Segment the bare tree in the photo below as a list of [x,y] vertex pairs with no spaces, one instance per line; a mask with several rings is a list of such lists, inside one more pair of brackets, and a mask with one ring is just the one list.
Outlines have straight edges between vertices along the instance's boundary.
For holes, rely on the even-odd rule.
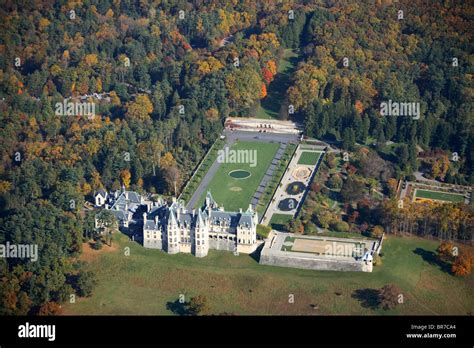
[[165,169],[165,174],[164,176],[168,186],[172,186],[174,189],[174,195],[177,196],[178,187],[180,182],[181,182],[181,174],[178,168],[174,165],[170,166]]

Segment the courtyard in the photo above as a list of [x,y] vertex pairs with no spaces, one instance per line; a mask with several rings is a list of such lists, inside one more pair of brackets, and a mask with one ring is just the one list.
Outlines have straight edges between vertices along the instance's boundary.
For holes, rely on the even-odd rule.
[[[209,190],[216,202],[228,211],[246,210],[251,205],[255,210],[265,192],[275,179],[275,173],[288,147],[298,141],[298,134],[261,133],[225,130],[223,137],[225,141],[221,152],[227,154],[239,153],[252,154],[248,157],[253,161],[243,161],[239,160],[233,161],[231,156],[227,156],[223,162],[218,155],[206,172],[187,202],[187,209],[201,207]],[[240,156],[245,160],[245,156]]]
[[430,202],[447,203],[461,203],[470,204],[472,196],[472,187],[442,183],[440,182],[416,181],[408,181],[399,185],[398,195],[399,199],[403,199],[408,198],[412,201],[418,203]]
[[324,153],[324,147],[302,144],[300,144],[294,154],[283,176],[261,221],[262,224],[269,225],[279,230],[283,230],[283,225],[294,217],[303,203],[304,199],[312,180],[318,169],[320,161]]
[[318,270],[347,271],[353,271],[372,272],[373,266],[371,262],[365,262],[362,257],[367,253],[373,253],[374,256],[380,252],[382,247],[382,240],[368,239],[354,239],[319,236],[308,236],[272,231],[266,240],[260,256],[260,263],[267,265]]

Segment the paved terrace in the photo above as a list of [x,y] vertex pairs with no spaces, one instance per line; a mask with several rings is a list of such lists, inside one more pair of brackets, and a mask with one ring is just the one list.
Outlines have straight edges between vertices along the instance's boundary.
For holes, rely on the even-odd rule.
[[265,242],[260,255],[260,264],[287,267],[308,269],[321,270],[346,271],[357,271],[372,272],[372,263],[367,264],[363,261],[357,260],[353,257],[345,256],[319,255],[307,252],[281,251],[285,241],[286,237],[291,237],[318,240],[322,240],[327,239],[333,241],[338,241],[346,243],[351,242],[357,243],[361,242],[366,244],[371,250],[375,241],[363,239],[352,239],[325,237],[302,236],[289,233],[283,233],[272,230]]
[[302,133],[302,126],[292,121],[287,121],[268,119],[245,118],[241,117],[237,118],[233,117],[228,117],[225,122],[225,128],[231,130],[237,130],[267,133],[293,134],[298,135]]
[[[268,225],[271,219],[274,213],[295,216],[303,202],[312,180],[318,168],[323,155],[323,147],[304,145],[299,145],[284,174],[279,184],[261,221],[261,224]],[[298,165],[301,154],[306,151],[311,151],[322,152],[321,157],[316,165]],[[291,195],[286,192],[286,189],[289,184],[297,181],[302,182],[306,187],[304,191],[296,195]],[[291,211],[281,211],[278,206],[281,201],[288,198],[294,199],[298,202]],[[310,175],[305,179],[296,179],[293,175],[293,171],[300,167],[307,167],[310,171]]]

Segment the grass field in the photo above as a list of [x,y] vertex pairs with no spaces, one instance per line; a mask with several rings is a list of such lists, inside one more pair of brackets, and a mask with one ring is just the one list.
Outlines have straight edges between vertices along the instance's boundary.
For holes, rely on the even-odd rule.
[[284,245],[285,243],[290,242],[292,243],[296,240],[294,239],[296,238],[287,236],[285,239],[281,249],[281,251],[291,251],[293,245]]
[[[237,211],[241,208],[245,210],[248,206],[274,156],[279,148],[279,144],[273,143],[251,142],[237,142],[232,145],[230,150],[257,150],[256,167],[251,167],[249,163],[222,163],[202,195],[199,202],[199,206],[203,205],[207,191],[210,191],[213,197],[220,206],[224,206],[227,211]],[[248,171],[252,174],[248,178],[242,179],[237,179],[229,176],[229,172],[240,169]]]
[[367,237],[358,233],[348,232],[342,232],[336,231],[324,230],[321,232],[316,233],[312,234],[315,236],[322,237],[333,237],[340,238],[359,239],[371,239]]
[[276,214],[273,214],[270,220],[269,225],[274,229],[281,231],[285,231],[284,225],[290,221],[293,218],[292,215],[284,214],[280,214],[274,213]]
[[306,165],[316,165],[322,153],[318,152],[303,151],[301,154],[297,164]]
[[456,203],[460,202],[464,202],[465,198],[462,194],[449,193],[437,191],[425,190],[420,189],[416,189],[415,194],[415,198],[421,198],[435,200],[451,202]]
[[[76,303],[63,305],[64,314],[91,315],[107,315],[128,314],[159,315],[174,314],[169,304],[175,302],[182,293],[187,299],[198,294],[204,294],[209,302],[211,315],[225,312],[238,314],[287,315],[349,315],[396,314],[419,315],[459,314],[464,315],[474,313],[474,297],[472,293],[474,278],[472,274],[466,278],[458,278],[447,273],[438,265],[433,257],[438,242],[412,238],[389,237],[383,244],[383,264],[370,273],[302,270],[260,265],[250,256],[243,254],[236,256],[226,251],[211,251],[206,258],[197,258],[188,254],[169,255],[157,250],[145,249],[121,234],[114,238],[114,251],[94,251],[95,257],[88,257],[89,267],[97,273],[99,282],[91,298],[80,298]],[[370,299],[373,291],[389,283],[397,284],[403,291],[404,303],[391,312],[372,307]],[[288,295],[293,293],[295,300],[293,304],[288,303]],[[123,249],[130,246],[130,255],[125,257]],[[319,306],[317,310],[312,308],[311,303]]]
[[290,80],[291,74],[295,69],[298,58],[297,53],[290,49],[285,49],[282,57],[279,62],[278,70],[274,80],[270,84],[267,89],[268,94],[266,98],[262,100],[256,112],[255,118],[268,119],[274,119],[279,117],[280,108],[283,100],[284,100],[286,91],[290,85]]

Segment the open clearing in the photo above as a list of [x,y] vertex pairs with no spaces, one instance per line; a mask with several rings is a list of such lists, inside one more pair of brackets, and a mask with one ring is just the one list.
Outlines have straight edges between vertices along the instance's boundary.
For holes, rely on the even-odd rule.
[[[158,250],[146,249],[130,240],[125,235],[116,235],[117,251],[105,252],[90,262],[89,267],[97,273],[99,282],[92,297],[78,300],[75,304],[65,304],[64,314],[93,315],[139,314],[148,315],[174,314],[167,307],[167,303],[176,301],[181,293],[188,298],[201,293],[208,298],[212,315],[221,313],[275,315],[327,315],[331,314],[348,315],[391,314],[416,315],[425,314],[458,314],[465,315],[474,313],[474,297],[471,292],[474,285],[474,274],[464,278],[455,277],[445,272],[436,262],[434,257],[438,242],[414,238],[389,237],[383,244],[383,265],[375,268],[372,273],[303,270],[261,265],[249,255],[234,256],[231,252],[211,250],[208,256],[201,259],[188,254],[169,255]],[[362,295],[355,295],[355,290],[360,290],[369,297],[371,289],[378,289],[389,283],[397,284],[404,292],[405,303],[391,312],[371,307]],[[295,304],[289,304],[287,298],[290,293],[295,295]],[[130,256],[125,256],[123,249],[130,246]],[[312,308],[311,303],[320,307],[316,310]]]
[[270,84],[267,89],[268,94],[266,98],[263,99],[257,109],[255,117],[261,119],[278,119],[280,115],[280,109],[282,102],[285,98],[286,91],[290,86],[291,73],[295,70],[298,59],[298,54],[291,49],[285,49],[279,63],[278,70],[274,80]]

